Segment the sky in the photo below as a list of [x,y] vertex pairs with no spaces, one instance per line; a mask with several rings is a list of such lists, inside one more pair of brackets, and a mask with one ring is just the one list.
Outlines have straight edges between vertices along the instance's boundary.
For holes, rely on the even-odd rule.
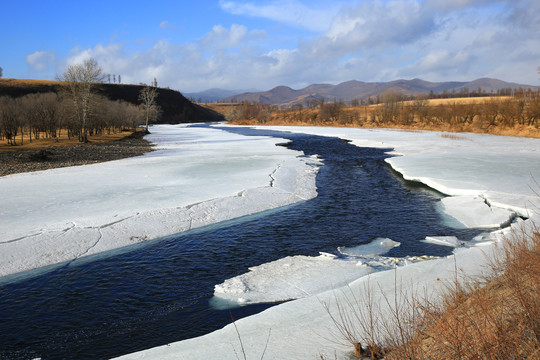
[[130,1],[119,0],[63,1],[0,0],[3,17],[0,27],[0,63],[4,78],[17,78],[53,80],[69,66],[93,57],[107,74],[120,75],[122,83],[149,84],[156,78],[158,85],[185,92],[195,92],[215,88],[234,90],[267,90],[282,84],[297,89],[316,83],[336,84],[351,80],[375,82],[418,78],[429,81],[467,81],[488,77],[529,85],[540,85],[540,0],[356,0],[350,1],[286,0],[207,0],[185,1],[176,0]]

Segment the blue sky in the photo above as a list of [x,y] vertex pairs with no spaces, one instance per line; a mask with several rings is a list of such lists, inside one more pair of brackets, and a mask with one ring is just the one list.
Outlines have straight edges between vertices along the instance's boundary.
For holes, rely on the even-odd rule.
[[58,1],[0,0],[3,17],[0,27],[0,63],[4,78],[53,79],[70,64],[82,62],[85,58],[94,57],[107,73],[121,75],[123,83],[150,83],[155,77],[160,85],[186,92],[193,92],[213,88],[266,90],[278,85],[286,85],[297,89],[315,83],[338,83],[349,80],[376,81],[419,78],[430,81],[465,81],[483,77],[490,77],[530,85],[540,85],[537,69],[540,64],[540,0],[359,0],[353,1],[285,0],[252,1],[236,0],[158,1]]

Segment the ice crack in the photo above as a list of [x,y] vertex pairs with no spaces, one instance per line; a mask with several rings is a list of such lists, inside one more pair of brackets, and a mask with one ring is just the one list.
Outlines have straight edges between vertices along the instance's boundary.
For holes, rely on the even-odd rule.
[[17,242],[23,240],[33,237],[38,236],[42,234],[42,232],[38,232],[30,235],[17,238],[0,242],[0,245],[4,244],[8,244]]
[[281,168],[281,164],[278,164],[277,168],[271,173],[270,172],[269,176],[271,180],[270,183],[270,187],[273,188],[276,180],[275,175],[280,168]]

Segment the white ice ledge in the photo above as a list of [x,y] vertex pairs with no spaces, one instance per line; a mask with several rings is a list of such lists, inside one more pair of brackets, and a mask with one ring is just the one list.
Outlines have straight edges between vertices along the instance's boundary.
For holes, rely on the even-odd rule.
[[317,196],[315,180],[321,162],[314,157],[304,157],[302,153],[274,145],[284,140],[266,137],[247,137],[213,129],[189,128],[182,126],[156,126],[148,139],[157,144],[159,150],[145,156],[99,164],[0,177],[0,187],[6,195],[0,205],[0,278],[94,255],[207,225],[299,202]]

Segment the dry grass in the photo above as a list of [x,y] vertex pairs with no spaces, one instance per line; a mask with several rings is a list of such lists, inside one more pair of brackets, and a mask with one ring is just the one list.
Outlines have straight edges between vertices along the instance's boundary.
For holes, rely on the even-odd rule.
[[47,85],[61,85],[64,83],[60,81],[45,80],[25,79],[19,79],[3,78],[1,79],[0,80],[0,85],[19,86],[24,86]]
[[[76,137],[68,138],[67,134],[67,130],[62,130],[57,138],[47,138],[45,133],[41,134],[40,139],[34,139],[30,142],[28,135],[26,133],[21,144],[21,135],[17,136],[17,145],[9,145],[6,140],[0,141],[0,152],[17,152],[31,150],[38,150],[45,149],[49,147],[68,146],[74,146],[83,144]],[[88,140],[92,143],[99,143],[118,140],[125,138],[133,134],[135,132],[131,130],[129,131],[125,131],[109,134],[105,132],[101,134],[90,136]],[[142,132],[142,129],[137,130]]]
[[[447,105],[456,104],[481,104],[487,101],[502,101],[507,100],[512,98],[509,96],[498,96],[496,97],[488,96],[486,97],[467,97],[457,98],[435,99],[428,99],[427,102],[429,106]],[[405,102],[405,104],[411,103],[413,102]]]
[[[383,357],[388,360],[419,359],[540,359],[540,272],[540,232],[536,228],[531,235],[524,233],[502,242],[500,254],[491,260],[491,278],[467,282],[459,281],[456,274],[455,280],[443,295],[443,301],[435,301],[405,293],[397,285],[393,300],[385,298],[390,313],[383,322],[379,305],[373,303],[372,290],[367,289],[362,298],[347,299],[339,307],[338,316],[332,316],[338,333],[351,344],[351,351],[359,357],[376,359]],[[365,307],[366,301],[372,302]],[[360,344],[365,346],[359,350]]]
[[[540,127],[536,120],[526,120],[524,118],[537,116],[536,107],[538,103],[537,98],[531,98],[526,101],[520,98],[504,96],[502,97],[484,97],[419,100],[402,102],[390,113],[386,104],[369,105],[354,107],[340,106],[335,112],[325,111],[321,108],[311,109],[301,108],[282,110],[271,110],[270,114],[261,118],[253,117],[242,118],[241,116],[231,118],[233,124],[246,125],[318,126],[377,128],[390,128],[395,129],[441,131],[458,133],[463,132],[480,133],[498,135],[540,138]],[[227,104],[228,108],[222,106],[222,113],[226,113],[227,109],[240,109],[243,104]]]

